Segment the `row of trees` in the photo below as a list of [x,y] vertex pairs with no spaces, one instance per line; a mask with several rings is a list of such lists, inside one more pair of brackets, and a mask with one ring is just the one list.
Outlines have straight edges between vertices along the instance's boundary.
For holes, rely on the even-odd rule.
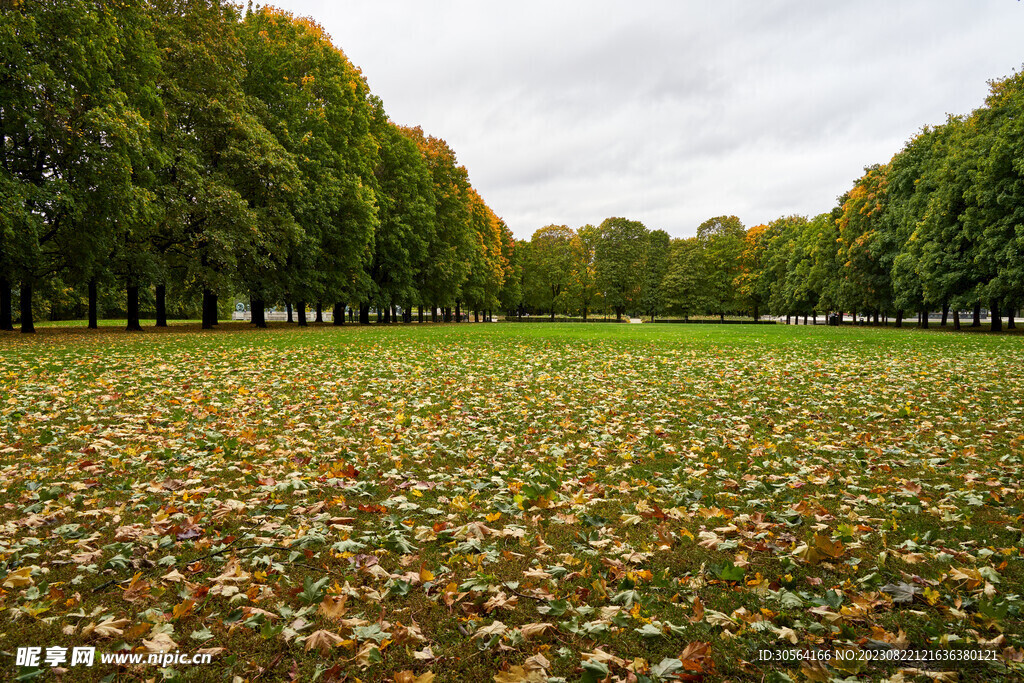
[[916,313],[921,326],[928,326],[928,312],[941,311],[943,325],[951,312],[954,326],[960,327],[960,310],[973,310],[973,325],[978,325],[982,306],[990,309],[993,330],[1001,329],[1003,315],[1013,324],[1013,314],[1024,298],[1024,72],[990,83],[990,93],[982,107],[965,116],[950,116],[942,126],[926,127],[887,163],[868,167],[831,213],[809,219],[788,216],[748,231],[739,283],[743,297],[780,315],[846,310],[874,316],[894,316],[898,325],[905,315]]
[[696,237],[674,240],[663,230],[648,230],[642,223],[622,218],[609,218],[598,226],[586,225],[577,230],[564,226],[551,225],[540,229],[530,239],[519,244],[516,263],[522,278],[520,310],[548,313],[553,320],[556,313],[578,314],[585,319],[594,312],[613,313],[618,320],[626,313],[656,317],[670,313],[683,315],[736,313],[746,310],[746,302],[737,297],[734,281],[740,274],[740,259],[744,246],[745,230],[737,216],[721,216],[706,221],[698,228]]
[[365,322],[371,309],[419,308],[493,309],[506,282],[514,243],[510,232],[472,187],[466,172],[444,140],[392,123],[360,73],[315,22],[269,8],[244,11],[223,0],[35,0],[11,3],[0,15],[0,308],[0,328],[12,329],[12,297],[18,297],[22,330],[31,332],[39,301],[86,301],[91,325],[95,327],[101,293],[120,289],[131,329],[139,329],[140,301],[155,312],[158,326],[166,324],[168,308],[201,308],[204,328],[217,323],[217,299],[236,294],[250,298],[255,324],[264,324],[263,308],[276,302],[296,302],[302,325],[307,304],[335,306],[335,323],[343,323],[345,305],[358,306]]
[[100,303],[114,297],[136,330],[143,305],[164,325],[169,311],[201,310],[205,328],[217,323],[219,298],[248,297],[257,326],[267,305],[294,303],[302,325],[307,305],[335,307],[334,323],[343,323],[345,306],[357,308],[364,323],[373,307],[387,320],[399,306],[408,320],[415,305],[459,320],[460,308],[543,313],[681,315],[744,313],[806,316],[846,310],[901,319],[914,311],[926,325],[929,311],[949,312],[991,310],[995,327],[1021,303],[1024,285],[1024,75],[994,81],[984,107],[922,131],[886,164],[871,166],[831,212],[811,218],[790,216],[748,229],[733,215],[703,222],[693,238],[677,239],[624,218],[609,218],[596,227],[548,226],[518,243],[481,198],[446,142],[391,122],[359,72],[314,22],[269,8],[243,11],[223,0],[35,0],[11,2],[0,16],[0,299],[0,329],[12,329],[13,297],[18,297],[22,330],[31,332],[39,304],[84,305],[94,327]]
[[830,212],[813,217],[789,216],[746,229],[735,215],[706,220],[691,239],[669,239],[668,234],[619,217],[574,231],[566,226],[545,226],[520,247],[524,305],[533,312],[563,312],[583,315],[599,310],[652,315],[680,315],[737,313],[809,316],[844,311],[880,319],[893,317],[899,326],[906,315],[917,313],[919,325],[928,326],[929,313],[941,311],[943,325],[952,312],[953,326],[960,327],[960,310],[973,310],[973,325],[979,325],[982,307],[990,310],[993,329],[1001,329],[1003,316],[1014,326],[1014,312],[1024,300],[1024,73],[993,82],[984,106],[965,116],[950,116],[943,126],[926,127],[886,164],[870,166]]

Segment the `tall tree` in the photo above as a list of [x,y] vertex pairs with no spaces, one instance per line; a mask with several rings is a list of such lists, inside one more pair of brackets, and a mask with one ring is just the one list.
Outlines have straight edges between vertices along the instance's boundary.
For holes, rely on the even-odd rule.
[[420,295],[423,302],[432,306],[450,306],[461,302],[463,284],[468,276],[471,254],[476,245],[471,224],[471,206],[468,200],[469,186],[467,170],[458,164],[455,154],[443,139],[424,135],[421,128],[402,127],[402,132],[416,144],[427,163],[433,185],[436,232],[428,243]]
[[618,320],[628,311],[640,310],[644,278],[644,265],[646,261],[648,244],[647,229],[641,222],[614,216],[603,221],[599,227],[601,237],[595,251],[596,276],[605,302],[615,313]]
[[670,242],[668,267],[662,285],[668,309],[672,313],[682,315],[687,318],[691,315],[705,312],[708,308],[705,286],[707,261],[704,256],[704,244],[695,237],[683,239],[675,239]]
[[576,234],[572,229],[564,225],[550,225],[539,229],[533,234],[524,261],[524,287],[526,299],[539,310],[547,311],[553,321],[557,310],[564,310],[567,288],[569,284],[572,265],[572,242]]
[[641,297],[641,307],[644,312],[651,317],[652,321],[666,310],[665,293],[662,286],[663,281],[668,271],[670,251],[670,237],[664,230],[653,230],[648,233],[647,238],[646,260],[644,266],[644,278],[643,291]]
[[580,312],[585,321],[588,317],[589,313],[595,309],[600,300],[600,291],[598,286],[596,268],[596,250],[601,237],[599,229],[589,223],[577,230],[570,243],[570,269],[567,288],[567,297],[572,308]]
[[711,310],[724,318],[725,313],[736,309],[739,303],[734,285],[735,278],[739,275],[746,234],[743,224],[736,216],[721,216],[708,219],[697,228],[697,239],[703,244],[705,257],[708,263],[707,295]]

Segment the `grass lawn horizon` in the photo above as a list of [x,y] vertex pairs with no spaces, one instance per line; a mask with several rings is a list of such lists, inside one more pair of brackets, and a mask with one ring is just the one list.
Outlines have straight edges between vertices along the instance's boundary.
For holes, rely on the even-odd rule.
[[[1021,336],[844,326],[489,324],[251,326],[227,321],[208,333],[189,323],[155,333],[42,326],[37,335],[0,334],[0,679],[57,680],[49,665],[15,666],[17,647],[95,647],[96,665],[68,667],[66,680],[253,680],[386,681],[701,680],[1021,680],[1024,655],[1021,467],[1024,460],[1024,340]],[[211,664],[168,665],[100,663],[100,654],[147,654],[168,647],[185,654],[208,653]]]

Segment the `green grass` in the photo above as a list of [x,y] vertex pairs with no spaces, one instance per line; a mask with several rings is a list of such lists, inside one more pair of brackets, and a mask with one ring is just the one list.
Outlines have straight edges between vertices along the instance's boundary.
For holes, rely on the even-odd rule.
[[[98,652],[141,651],[156,638],[171,638],[181,653],[220,647],[211,666],[176,667],[183,680],[282,679],[387,681],[403,670],[453,681],[483,681],[541,654],[549,676],[591,681],[585,653],[606,652],[611,676],[626,680],[628,666],[647,679],[680,658],[688,675],[714,680],[885,678],[899,669],[883,662],[803,674],[797,664],[757,662],[757,650],[796,643],[802,648],[867,650],[886,640],[920,650],[996,648],[994,662],[910,662],[917,670],[959,672],[962,680],[1015,680],[1024,674],[1017,660],[1024,649],[1021,468],[1024,455],[1024,340],[1019,336],[847,327],[514,324],[271,327],[226,323],[207,333],[192,324],[157,333],[48,328],[33,336],[0,332],[0,585],[1,679],[17,674],[12,656],[17,646],[96,646]],[[72,680],[135,680],[160,676],[154,667],[71,669]],[[234,557],[241,577],[220,580]],[[96,632],[109,619],[122,632]],[[323,639],[325,656],[305,649]],[[488,626],[495,636],[470,637]]]

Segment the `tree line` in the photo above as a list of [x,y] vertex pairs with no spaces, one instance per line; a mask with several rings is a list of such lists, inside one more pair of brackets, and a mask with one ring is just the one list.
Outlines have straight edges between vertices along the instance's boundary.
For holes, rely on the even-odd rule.
[[0,16],[0,327],[12,330],[16,302],[22,331],[32,331],[35,316],[85,311],[94,327],[101,309],[126,313],[129,329],[140,329],[140,310],[153,311],[159,326],[171,315],[201,314],[204,328],[215,325],[230,297],[248,299],[255,325],[265,325],[264,309],[285,302],[303,326],[310,311],[333,307],[335,325],[344,323],[346,308],[368,323],[373,309],[385,323],[400,316],[459,321],[463,310],[576,315],[719,316],[817,316],[841,311],[886,319],[916,315],[923,326],[937,310],[960,326],[960,310],[972,311],[975,326],[986,306],[996,329],[1012,318],[1024,292],[1024,77],[1019,73],[990,83],[990,92],[980,109],[922,129],[888,163],[870,166],[827,214],[785,217],[747,229],[735,215],[706,220],[691,238],[676,238],[622,217],[575,229],[552,224],[526,240],[517,240],[476,191],[445,141],[391,121],[361,74],[314,21],[271,8],[243,9],[222,0],[10,0]]
[[547,226],[519,245],[514,266],[522,282],[522,304],[529,312],[566,313],[584,316],[597,312],[650,315],[743,315],[814,316],[843,312],[902,325],[905,317],[916,314],[919,325],[928,327],[930,313],[941,313],[941,324],[961,325],[960,311],[970,311],[972,326],[979,326],[983,307],[989,309],[993,330],[1015,326],[1014,313],[1024,299],[1024,73],[992,81],[984,105],[967,115],[949,116],[943,125],[925,127],[885,164],[871,165],[829,212],[812,217],[788,216],[746,229],[736,216],[714,217],[698,227],[695,237],[670,239],[663,230],[648,231],[641,223],[615,218],[574,230],[566,226]]
[[129,329],[139,329],[140,306],[155,313],[158,325],[166,325],[168,312],[201,312],[204,327],[215,325],[225,299],[236,295],[250,299],[254,324],[265,325],[264,308],[283,301],[296,306],[300,325],[306,322],[306,309],[334,306],[334,322],[343,324],[345,307],[357,308],[364,323],[372,308],[390,313],[401,306],[407,318],[415,305],[450,318],[452,306],[489,311],[497,306],[515,244],[510,231],[475,191],[451,148],[443,140],[391,122],[359,71],[314,21],[271,8],[243,9],[222,0],[12,0],[0,14],[0,326],[12,330],[15,303],[25,332],[44,309],[87,310],[91,328],[96,326],[100,305],[126,312]]

